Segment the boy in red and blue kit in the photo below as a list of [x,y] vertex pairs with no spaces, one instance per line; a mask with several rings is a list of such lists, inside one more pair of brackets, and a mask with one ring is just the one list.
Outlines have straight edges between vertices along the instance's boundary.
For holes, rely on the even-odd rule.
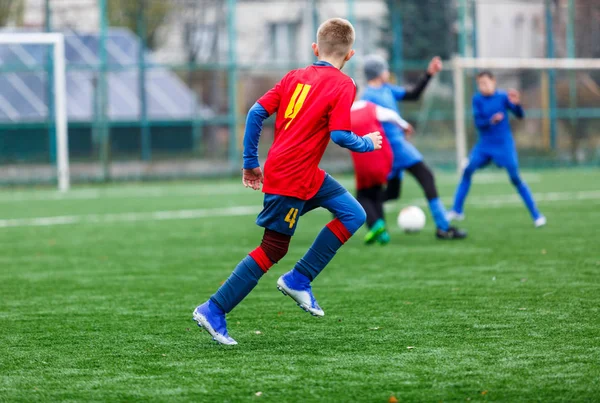
[[[261,244],[240,262],[227,280],[209,300],[194,310],[193,319],[219,343],[231,345],[238,343],[227,333],[225,316],[248,295],[265,273],[285,256],[300,217],[311,210],[322,207],[333,213],[336,218],[323,228],[306,254],[298,261],[293,269],[280,277],[276,286],[282,293],[291,297],[301,308],[315,316],[324,316],[312,292],[311,283],[332,259],[338,250],[365,222],[365,211],[349,192],[318,166],[330,140],[354,152],[369,152],[381,148],[382,136],[378,131],[361,137],[351,132],[350,110],[356,93],[354,81],[340,71],[353,54],[354,28],[347,20],[335,18],[326,21],[319,28],[313,50],[319,61],[308,67],[289,72],[250,109],[247,119],[244,141],[243,185],[258,191],[263,184],[264,200],[263,209],[255,222],[265,230]],[[258,158],[258,144],[263,121],[273,114],[277,113],[274,142],[268,153],[263,175]]]

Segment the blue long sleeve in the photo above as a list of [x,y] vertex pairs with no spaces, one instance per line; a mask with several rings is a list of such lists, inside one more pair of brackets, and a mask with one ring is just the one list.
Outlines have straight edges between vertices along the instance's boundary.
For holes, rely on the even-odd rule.
[[258,155],[258,146],[264,120],[265,120],[270,116],[263,106],[256,102],[249,111],[247,116],[244,136],[243,169],[252,169],[260,166]]
[[407,92],[406,88],[399,86],[390,84],[386,84],[387,88],[389,88],[393,96],[396,101],[400,101],[404,99],[407,93]]
[[486,116],[483,110],[481,103],[477,97],[475,97],[472,103],[474,119],[476,127],[480,130],[484,130],[488,129],[491,125],[490,120],[491,116]]
[[373,151],[374,149],[374,145],[372,141],[368,138],[359,136],[350,131],[340,130],[335,130],[330,133],[332,141],[340,146],[348,149],[352,151],[361,153]]
[[516,105],[511,103],[512,102],[507,102],[507,107],[508,107],[510,111],[512,111],[515,116],[520,119],[524,118],[524,111],[521,105],[520,104]]

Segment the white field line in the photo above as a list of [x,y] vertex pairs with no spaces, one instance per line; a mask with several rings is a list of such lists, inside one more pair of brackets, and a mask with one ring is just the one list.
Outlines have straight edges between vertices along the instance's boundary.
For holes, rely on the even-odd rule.
[[152,221],[188,219],[256,215],[260,210],[260,206],[236,206],[238,207],[207,209],[164,211],[136,213],[97,214],[87,215],[46,217],[19,219],[10,219],[0,220],[0,228],[62,225],[84,223],[102,223]]
[[[75,189],[65,193],[49,190],[15,191],[10,190],[0,191],[0,203],[12,203],[28,201],[52,201],[75,200],[117,199],[154,198],[180,196],[203,196],[248,194],[249,190],[245,188],[240,184],[229,182],[222,184],[216,183],[181,186],[167,186],[163,187],[153,186],[127,186],[102,189],[97,188]],[[501,183],[508,183],[508,177],[503,173],[482,173],[474,176],[474,183],[478,185],[489,185]],[[440,175],[436,178],[439,184],[458,184],[458,178],[451,175]],[[524,174],[523,176],[526,182],[531,183],[541,182],[541,177],[537,174]],[[353,187],[354,180],[346,177],[338,181],[347,188]]]
[[[473,207],[478,208],[499,208],[514,204],[520,205],[524,203],[521,198],[516,192],[513,194],[482,196],[466,198],[465,208]],[[536,202],[550,202],[571,201],[600,200],[600,190],[598,191],[560,192],[535,193],[533,196]],[[427,206],[426,200],[421,199],[413,199],[413,200],[404,202],[404,201],[386,205],[386,210],[390,211],[398,208],[397,204],[408,205]],[[447,209],[451,208],[452,199],[445,199]]]
[[[259,205],[241,206],[222,208],[164,211],[133,213],[95,214],[29,218],[6,219],[0,220],[0,228],[53,226],[86,223],[114,223],[190,219],[256,215],[261,210]],[[580,192],[556,192],[535,194],[534,198],[538,201],[550,202],[567,201],[600,200],[600,191],[582,191]],[[467,200],[467,204],[479,208],[495,208],[503,206],[523,203],[518,195],[503,195],[476,197]],[[425,205],[424,201],[420,199],[414,199],[403,204]],[[393,205],[388,209],[394,209]]]
[[[598,191],[561,192],[551,192],[534,194],[534,199],[537,201],[547,202],[564,201],[569,201],[592,200],[600,199],[600,190]],[[503,206],[509,204],[522,203],[522,199],[516,193],[512,195],[492,196],[479,197],[470,202],[467,199],[467,203],[480,206],[493,207]]]
[[7,203],[28,201],[83,200],[137,198],[154,198],[174,196],[199,196],[222,195],[230,195],[242,193],[249,190],[240,185],[227,184],[221,185],[215,184],[213,187],[203,186],[184,188],[158,187],[132,187],[120,189],[115,188],[107,189],[76,189],[66,193],[51,191],[34,191],[0,192],[0,203]]
[[[477,185],[485,185],[506,183],[510,183],[509,178],[506,172],[485,172],[481,173],[478,173],[473,176],[473,183]],[[460,181],[460,177],[457,175],[443,174],[445,175],[436,175],[436,181],[441,184],[448,185],[458,185]],[[528,183],[536,183],[541,182],[541,175],[533,173],[520,174],[523,180]],[[405,173],[405,177],[410,177],[410,174]]]

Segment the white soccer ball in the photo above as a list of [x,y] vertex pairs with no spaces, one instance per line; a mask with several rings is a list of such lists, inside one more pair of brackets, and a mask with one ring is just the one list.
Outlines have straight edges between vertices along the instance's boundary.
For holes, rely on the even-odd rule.
[[422,209],[416,206],[409,206],[402,209],[399,214],[397,220],[398,226],[403,230],[408,233],[415,233],[421,231],[424,227],[426,222],[426,218],[425,214]]

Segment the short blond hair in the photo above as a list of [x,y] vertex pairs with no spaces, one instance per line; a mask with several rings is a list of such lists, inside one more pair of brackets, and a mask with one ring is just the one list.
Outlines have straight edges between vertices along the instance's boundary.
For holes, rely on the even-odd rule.
[[344,58],[352,48],[355,40],[355,31],[353,26],[348,20],[340,18],[331,18],[321,24],[317,32],[317,43],[319,50],[321,56],[332,56],[338,58]]

